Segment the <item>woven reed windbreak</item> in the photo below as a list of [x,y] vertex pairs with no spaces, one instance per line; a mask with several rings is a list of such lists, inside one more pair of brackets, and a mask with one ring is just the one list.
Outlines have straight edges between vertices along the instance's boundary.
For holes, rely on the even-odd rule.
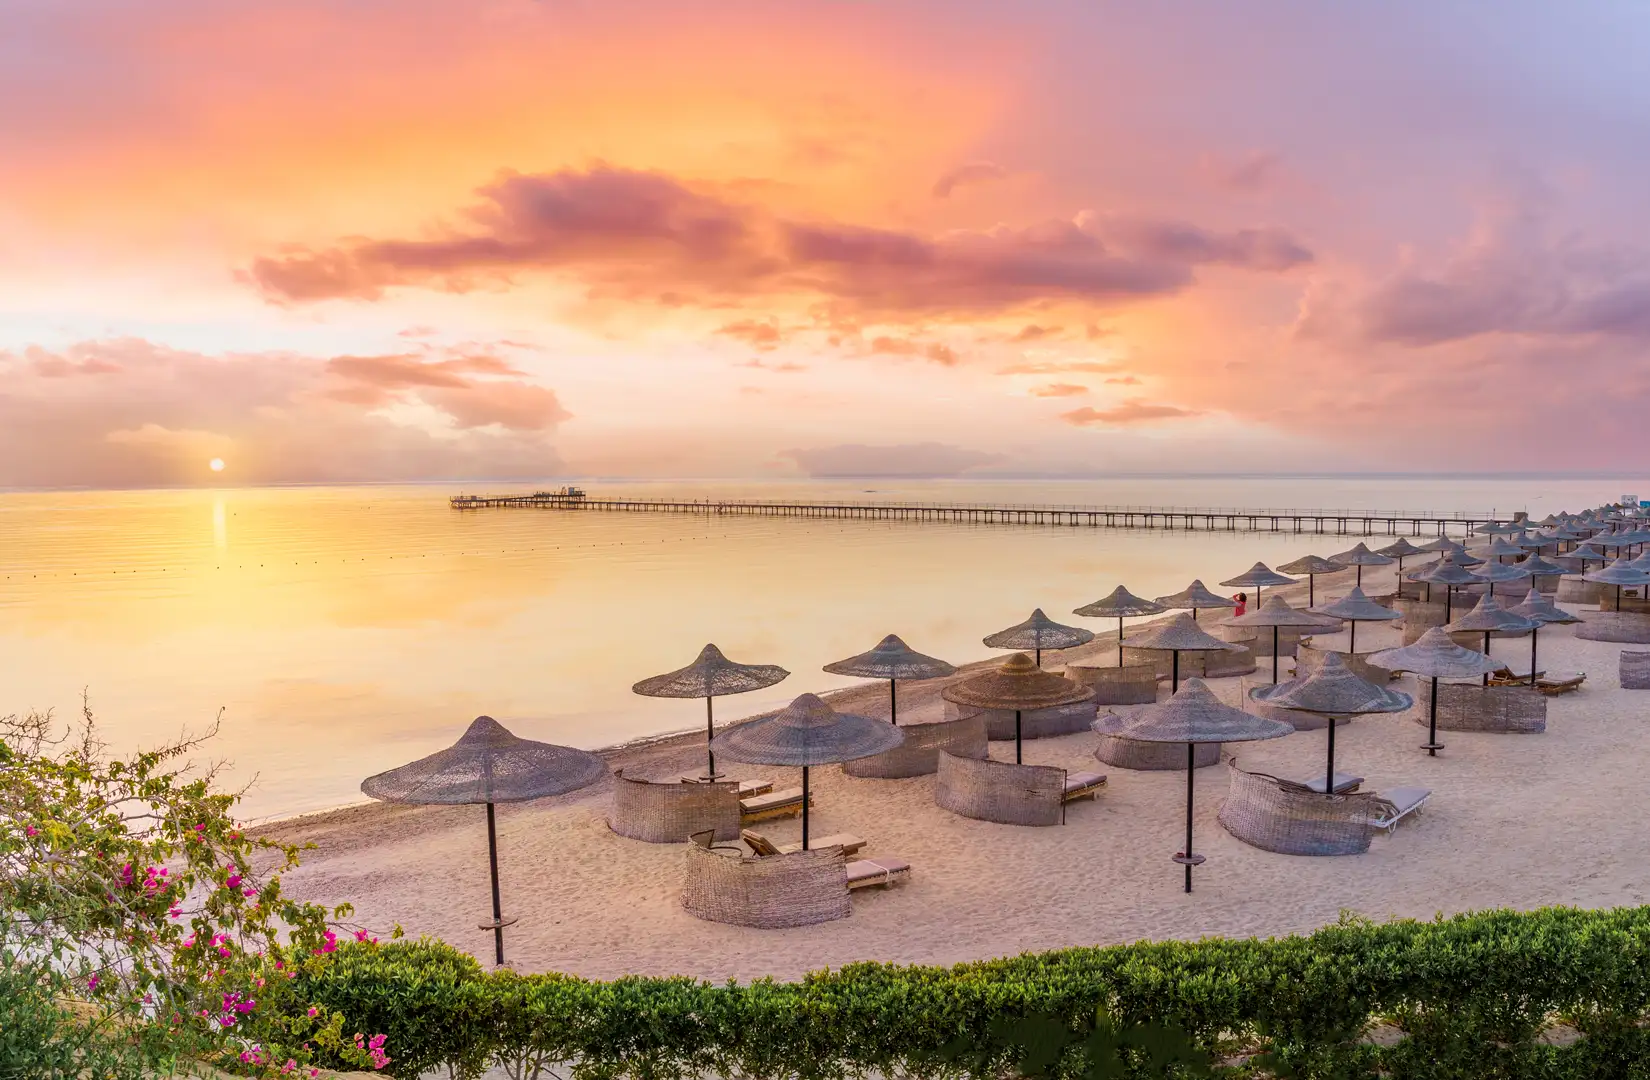
[[[1070,704],[1020,712],[1020,736],[1022,740],[1057,737],[1087,730],[1095,718],[1097,705],[1093,697]],[[992,741],[1012,741],[1016,736],[1015,711],[1003,709],[983,709],[948,702],[946,715],[960,718],[974,715],[983,722],[988,739]]]
[[1231,788],[1216,818],[1231,835],[1252,846],[1280,854],[1319,856],[1361,854],[1368,850],[1375,822],[1396,812],[1394,805],[1374,794],[1356,793],[1326,796],[1303,786],[1262,773],[1241,770],[1234,761],[1231,765]]
[[656,783],[624,776],[616,771],[613,796],[607,820],[611,830],[621,836],[651,843],[683,843],[699,832],[712,831],[716,840],[734,840],[739,837],[741,822],[737,782]]
[[1650,689],[1650,652],[1624,651],[1620,653],[1619,668],[1619,679],[1621,688],[1629,690],[1643,690]]
[[[1523,685],[1505,686],[1486,686],[1458,683],[1439,683],[1438,689],[1437,728],[1441,731],[1464,731],[1505,734],[1532,734],[1545,732],[1548,700],[1544,695]],[[1416,723],[1425,727],[1429,723],[1428,700],[1424,695],[1417,695],[1417,703],[1408,715]]]
[[400,767],[369,777],[361,783],[361,790],[370,797],[387,802],[417,804],[469,804],[515,802],[562,794],[590,785],[608,774],[608,766],[602,758],[587,751],[518,738],[489,716],[478,717],[454,746]]
[[870,651],[826,665],[822,669],[829,673],[865,678],[905,680],[921,680],[948,676],[955,673],[956,668],[945,661],[919,653],[912,649],[896,635],[889,634]]
[[1589,612],[1575,633],[1578,639],[1629,644],[1650,644],[1650,614],[1625,610],[1620,612],[1612,611]]
[[1039,607],[1023,622],[983,638],[983,644],[993,648],[1019,650],[1059,650],[1083,645],[1094,640],[1094,633],[1086,629],[1060,624],[1048,618]]
[[683,908],[698,919],[754,928],[784,928],[817,924],[849,916],[851,910],[846,873],[846,862],[841,849],[836,847],[762,857],[732,857],[690,845],[686,850],[685,876],[681,898]]
[[904,726],[905,741],[902,745],[876,755],[845,762],[841,766],[847,775],[864,778],[893,779],[934,774],[938,768],[939,754],[942,750],[963,758],[982,758],[988,755],[988,741],[983,713],[945,721]]
[[752,665],[736,663],[727,659],[715,644],[707,644],[693,663],[681,669],[639,681],[632,688],[638,695],[666,698],[698,698],[731,695],[760,690],[776,684],[788,676],[789,671],[776,665]]
[[1067,665],[1066,676],[1094,692],[1096,705],[1142,704],[1155,702],[1157,693],[1157,671],[1153,663],[1122,666]]
[[1063,798],[1066,770],[1054,767],[1016,764],[983,759],[962,758],[941,751],[934,790],[935,805],[964,817],[1003,824],[1030,826],[1053,826],[1063,823]]

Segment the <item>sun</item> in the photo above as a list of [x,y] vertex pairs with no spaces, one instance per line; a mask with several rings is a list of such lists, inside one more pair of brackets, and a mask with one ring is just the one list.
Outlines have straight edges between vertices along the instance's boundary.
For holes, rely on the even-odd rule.
[[222,472],[225,467],[225,463],[223,459],[219,458],[214,458],[209,461],[208,466],[211,471],[216,472]]

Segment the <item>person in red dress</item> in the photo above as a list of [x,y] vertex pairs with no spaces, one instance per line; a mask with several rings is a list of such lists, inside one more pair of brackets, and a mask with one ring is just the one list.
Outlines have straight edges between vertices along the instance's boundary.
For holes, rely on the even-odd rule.
[[1237,603],[1233,616],[1241,616],[1245,614],[1247,602],[1247,595],[1243,591],[1231,597]]

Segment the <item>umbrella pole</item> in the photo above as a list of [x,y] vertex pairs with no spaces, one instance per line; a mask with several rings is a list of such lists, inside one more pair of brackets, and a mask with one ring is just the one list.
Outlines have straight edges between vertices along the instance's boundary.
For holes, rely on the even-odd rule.
[[503,926],[499,877],[494,802],[486,803],[493,918],[496,963],[499,967],[504,965]]
[[1446,584],[1446,623],[1452,620],[1453,585]]
[[1530,685],[1533,689],[1536,685],[1537,643],[1539,628],[1532,629],[1531,668]]
[[1356,650],[1356,634],[1357,620],[1350,620],[1349,649],[1349,654],[1354,654]]
[[1022,715],[1021,710],[1015,709],[1015,716],[1016,765],[1022,763],[1022,747],[1021,724]]
[[1431,680],[1429,715],[1429,742],[1425,748],[1429,751],[1429,756],[1436,756],[1436,752],[1440,747],[1436,740],[1437,696],[1438,679],[1435,675]]
[[1123,646],[1124,636],[1124,620],[1123,616],[1118,616],[1118,664],[1119,668],[1124,666]]
[[713,711],[713,696],[707,695],[706,699],[707,711],[707,760],[708,768],[706,779],[711,780],[716,779],[716,770],[713,750],[710,746],[710,742],[714,737]]
[[1309,584],[1309,606],[1315,606],[1315,574],[1308,574]]
[[1178,660],[1179,650],[1171,650],[1172,662],[1171,693],[1178,692],[1178,679],[1179,667]]
[[890,677],[890,700],[891,724],[897,725],[897,692],[896,688],[897,680]]
[[1184,890],[1189,895],[1192,890],[1192,867],[1204,861],[1201,856],[1193,854],[1193,832],[1195,789],[1195,743],[1187,742],[1186,804],[1187,811],[1186,822],[1186,835],[1185,850],[1175,859],[1185,867]]
[[809,766],[804,765],[802,769],[802,848],[805,852],[809,847],[809,803],[810,799],[809,786]]
[[1273,665],[1274,685],[1278,684],[1279,680],[1279,627],[1273,626]]
[[[1486,660],[1491,659],[1491,631],[1485,631],[1484,636],[1484,649]],[[1486,671],[1483,675],[1482,686],[1488,687],[1489,672]]]
[[1327,765],[1325,783],[1325,796],[1331,796],[1335,793],[1334,766],[1336,718],[1331,715],[1328,720]]
[[1035,663],[1040,670],[1041,664],[1041,652],[1040,647],[1035,647],[1034,649]]
[[1361,579],[1362,565],[1361,563],[1356,566],[1356,579],[1355,584],[1361,588]]

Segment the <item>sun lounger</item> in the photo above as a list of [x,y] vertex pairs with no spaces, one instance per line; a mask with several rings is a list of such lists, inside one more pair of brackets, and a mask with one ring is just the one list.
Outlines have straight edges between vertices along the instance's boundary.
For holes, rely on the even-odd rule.
[[1559,672],[1537,677],[1536,688],[1540,693],[1547,695],[1555,695],[1574,691],[1580,688],[1586,677],[1585,672]]
[[800,814],[803,803],[803,793],[800,787],[780,790],[749,798],[743,798],[739,801],[742,825],[770,819]]
[[880,858],[875,860],[856,860],[848,863],[846,867],[848,888],[851,890],[871,886],[889,886],[909,878],[912,864],[902,860],[886,858]]
[[1094,798],[1101,788],[1105,787],[1107,780],[1106,775],[1096,772],[1085,771],[1081,772],[1071,772],[1066,775],[1064,789],[1062,795],[1062,802],[1067,803],[1084,798]]
[[[738,794],[741,799],[750,798],[767,794],[771,792],[774,786],[771,780],[754,779],[738,781]],[[689,773],[681,775],[681,782],[686,783],[702,783],[707,782],[704,777],[694,773]]]
[[1404,818],[1419,811],[1430,797],[1431,793],[1429,789],[1411,786],[1401,786],[1382,793],[1380,797],[1392,805],[1394,812],[1373,821],[1371,825],[1391,833]]
[[[1334,793],[1343,794],[1356,791],[1364,781],[1363,777],[1355,776],[1337,771],[1334,775]],[[1297,781],[1300,785],[1320,794],[1325,792],[1325,778],[1320,775],[1305,781]]]
[[743,853],[737,846],[729,845],[718,845],[714,843],[715,837],[714,830],[706,830],[693,833],[690,837],[691,842],[697,846],[706,850],[713,851],[728,852],[741,857]]
[[[757,856],[770,856],[798,852],[803,850],[800,843],[777,845],[761,834],[751,830],[742,830],[741,838]],[[839,833],[810,839],[810,849],[817,850],[832,847],[842,847],[844,856],[850,858],[859,852],[867,844],[864,839],[848,833]]]

